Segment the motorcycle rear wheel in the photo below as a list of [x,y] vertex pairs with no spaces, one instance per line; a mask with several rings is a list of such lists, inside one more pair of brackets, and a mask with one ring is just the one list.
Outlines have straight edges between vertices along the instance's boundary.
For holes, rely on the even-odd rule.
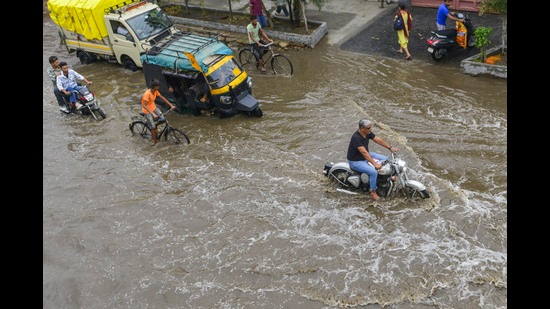
[[446,53],[446,50],[441,48],[439,49],[435,49],[433,53],[431,55],[433,60],[437,61],[441,60]]
[[328,177],[330,181],[335,182],[341,185],[341,187],[350,187],[347,183],[347,179],[349,175],[347,171],[342,169],[337,169],[328,174]]

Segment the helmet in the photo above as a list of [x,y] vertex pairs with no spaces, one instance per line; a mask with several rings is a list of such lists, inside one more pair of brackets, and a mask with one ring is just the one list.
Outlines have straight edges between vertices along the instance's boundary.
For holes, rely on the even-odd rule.
[[465,17],[463,13],[458,13],[457,12],[456,17],[460,19],[464,19],[464,17]]

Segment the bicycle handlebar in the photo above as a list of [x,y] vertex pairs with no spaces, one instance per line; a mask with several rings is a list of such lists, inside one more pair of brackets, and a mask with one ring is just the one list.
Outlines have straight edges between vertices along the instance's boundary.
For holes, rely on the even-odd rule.
[[263,47],[268,47],[274,44],[273,40],[272,42],[271,42],[267,44],[263,44]]

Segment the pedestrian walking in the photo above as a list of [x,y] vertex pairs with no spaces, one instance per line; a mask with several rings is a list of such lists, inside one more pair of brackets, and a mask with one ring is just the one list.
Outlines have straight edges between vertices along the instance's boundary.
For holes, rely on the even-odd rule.
[[448,8],[449,8],[452,2],[452,0],[443,0],[443,3],[438,7],[437,16],[436,22],[437,30],[445,30],[446,28],[446,24],[447,18],[448,18],[452,20],[464,22],[464,19],[460,19],[454,16],[454,12],[449,12]]
[[267,26],[267,19],[265,15],[264,14],[264,9],[263,1],[261,0],[251,0],[249,1],[250,9],[250,14],[256,16],[259,23],[261,27],[265,29]]
[[289,15],[286,4],[287,4],[287,0],[277,0],[275,1],[276,9],[273,15],[275,16],[279,16],[283,15],[281,13],[281,10],[287,18]]
[[411,14],[406,10],[406,5],[402,2],[398,2],[398,10],[395,15],[393,19],[401,18],[403,22],[403,29],[397,31],[398,41],[400,46],[399,53],[403,55],[403,49],[406,53],[406,60],[412,60],[411,55],[408,49],[409,33],[412,28],[412,23],[413,19]]

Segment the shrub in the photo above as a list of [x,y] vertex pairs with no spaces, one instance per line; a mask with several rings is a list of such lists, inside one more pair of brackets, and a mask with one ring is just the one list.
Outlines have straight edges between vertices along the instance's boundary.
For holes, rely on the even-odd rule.
[[474,30],[475,39],[475,45],[480,49],[481,53],[481,62],[485,62],[486,52],[487,48],[491,42],[488,37],[492,33],[493,29],[490,27],[479,27]]

